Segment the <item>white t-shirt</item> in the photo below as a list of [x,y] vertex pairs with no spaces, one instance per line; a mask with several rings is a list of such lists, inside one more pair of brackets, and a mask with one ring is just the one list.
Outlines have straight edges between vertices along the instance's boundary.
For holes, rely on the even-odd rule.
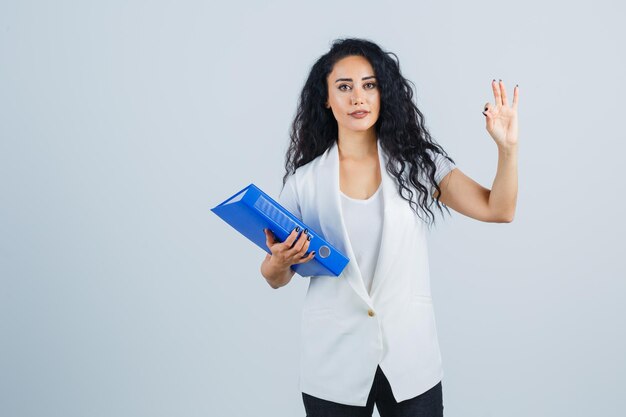
[[[370,293],[372,283],[377,263],[381,240],[383,223],[384,201],[381,194],[382,183],[372,196],[365,200],[351,198],[340,191],[342,208],[344,221],[353,251],[356,258],[356,263],[361,273],[366,289]],[[454,169],[455,165],[446,159],[440,154],[434,154],[434,161],[436,166],[435,179],[438,184],[450,171]],[[427,180],[429,190],[434,191]],[[434,153],[428,151],[432,159]]]
[[381,194],[382,182],[378,189],[372,196],[367,199],[355,199],[348,196],[341,192],[341,201],[344,221],[346,227],[356,260],[357,265],[361,273],[366,288],[369,294],[370,291],[379,254],[381,238],[384,206]]

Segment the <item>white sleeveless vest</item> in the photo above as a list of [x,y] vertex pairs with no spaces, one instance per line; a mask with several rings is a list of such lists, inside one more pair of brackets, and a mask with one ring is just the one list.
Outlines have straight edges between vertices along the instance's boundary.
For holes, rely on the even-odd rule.
[[[399,402],[422,394],[443,379],[443,372],[430,287],[426,231],[426,225],[418,218],[398,192],[395,180],[385,169],[387,158],[378,142],[384,206],[383,228],[377,265],[369,295],[354,261],[350,262],[339,277],[325,276],[311,276],[302,313],[301,330],[301,347],[300,390],[315,397],[344,404],[362,406],[366,404],[378,364],[389,380],[394,397]],[[288,179],[278,201],[352,260],[354,256],[343,219],[340,199],[338,147],[336,142],[325,153],[298,169]],[[455,166],[437,154],[437,183]]]

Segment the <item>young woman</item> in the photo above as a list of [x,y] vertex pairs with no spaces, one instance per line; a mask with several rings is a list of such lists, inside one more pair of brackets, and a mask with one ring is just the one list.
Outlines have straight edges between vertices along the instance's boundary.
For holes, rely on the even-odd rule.
[[[423,116],[414,103],[412,85],[401,74],[397,57],[369,41],[358,39],[335,40],[330,50],[314,64],[302,91],[286,158],[286,170],[279,202],[351,259],[341,276],[312,276],[310,280],[302,315],[300,387],[307,416],[371,416],[375,403],[381,416],[443,416],[441,360],[430,288],[425,228],[434,223],[433,204],[443,214],[442,205],[472,218],[487,222],[512,222],[514,215],[517,195],[518,89],[516,85],[511,107],[502,81],[492,82],[495,104],[485,104],[486,129],[496,143],[499,157],[496,176],[490,191],[462,173],[426,130]],[[269,230],[265,230],[269,253],[261,265],[261,273],[273,289],[288,284],[294,274],[291,265],[310,261],[316,253],[307,253],[310,242],[306,231],[295,229],[284,242],[277,242]]]

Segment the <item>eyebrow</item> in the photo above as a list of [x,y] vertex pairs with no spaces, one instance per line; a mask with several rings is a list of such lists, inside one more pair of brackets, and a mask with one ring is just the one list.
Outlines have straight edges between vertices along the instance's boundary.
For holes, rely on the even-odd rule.
[[[344,81],[348,81],[352,82],[353,80],[350,78],[340,78],[336,80],[335,83],[337,82]],[[371,78],[376,78],[376,77],[372,75],[372,76],[363,77],[362,80],[373,79]]]

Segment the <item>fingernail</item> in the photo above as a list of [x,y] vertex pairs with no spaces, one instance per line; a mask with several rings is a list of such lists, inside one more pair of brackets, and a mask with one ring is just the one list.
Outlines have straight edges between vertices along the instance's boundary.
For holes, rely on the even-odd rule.
[[308,231],[308,229],[305,229],[304,232],[306,235]]
[[499,78],[499,82],[502,82],[501,78],[500,80]]
[[307,237],[307,240],[311,241],[309,240],[311,240],[311,236],[309,234]]
[[495,79],[493,79],[492,82],[495,82]]
[[516,84],[516,88],[517,87],[520,85]]
[[295,230],[297,232],[301,231],[300,230],[300,228],[298,225]]

